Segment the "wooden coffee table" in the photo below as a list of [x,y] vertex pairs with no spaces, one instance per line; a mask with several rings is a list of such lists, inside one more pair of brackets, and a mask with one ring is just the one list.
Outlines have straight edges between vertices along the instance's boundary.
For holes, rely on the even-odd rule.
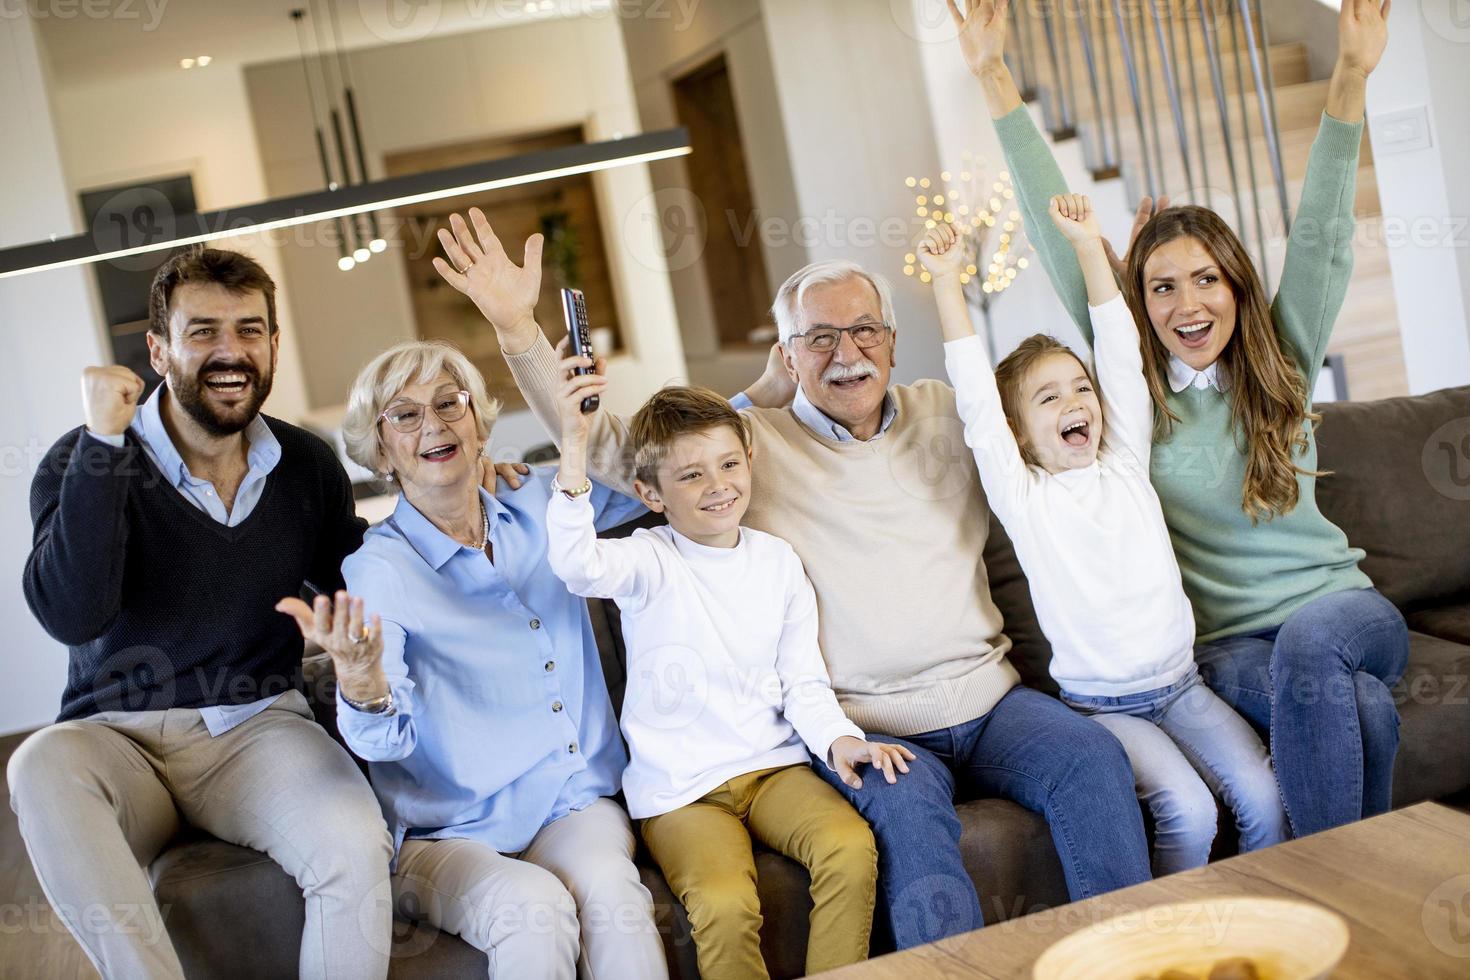
[[1114,916],[1162,904],[1238,895],[1301,899],[1332,909],[1345,918],[1351,933],[1349,949],[1333,976],[1334,980],[1470,979],[1470,814],[1436,803],[1423,803],[1399,811],[1066,906],[1037,913],[821,975],[832,980],[979,978],[1026,980],[1037,957],[1054,942],[1071,933]]

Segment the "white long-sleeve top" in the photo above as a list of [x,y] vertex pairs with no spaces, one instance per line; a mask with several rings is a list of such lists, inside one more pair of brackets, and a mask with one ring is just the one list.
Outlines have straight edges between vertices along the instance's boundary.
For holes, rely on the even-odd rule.
[[1038,619],[1053,649],[1051,674],[1066,693],[1115,697],[1168,686],[1185,674],[1193,662],[1194,622],[1160,503],[1148,476],[1154,409],[1144,376],[1137,328],[1122,296],[1089,310],[1095,331],[1094,359],[1105,424],[1101,447],[1091,467],[1054,474],[1024,462],[1003,412],[996,382],[978,335],[945,344],[946,367],[956,391],[958,408],[990,506],[1006,528],[1028,580]]
[[627,653],[627,682],[620,722],[631,756],[622,780],[629,811],[634,819],[659,815],[693,802],[733,777],[764,769],[809,762],[808,751],[823,760],[839,736],[865,737],[838,706],[819,648],[816,597],[798,556],[782,538],[741,527],[738,546],[728,549],[702,546],[668,527],[639,530],[625,540],[597,540],[590,502],[554,493],[548,507],[548,558],[553,570],[575,594],[613,599],[622,611],[622,630]]

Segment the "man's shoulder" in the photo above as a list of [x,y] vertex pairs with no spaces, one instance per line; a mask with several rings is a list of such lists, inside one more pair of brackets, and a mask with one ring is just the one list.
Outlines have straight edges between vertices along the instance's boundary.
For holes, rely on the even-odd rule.
[[282,453],[282,462],[292,462],[344,473],[341,460],[333,446],[315,432],[262,413],[260,417],[280,444]]
[[954,412],[956,403],[954,389],[947,383],[938,379],[922,378],[910,384],[890,386],[889,392],[900,408],[909,404],[937,407],[946,407]]

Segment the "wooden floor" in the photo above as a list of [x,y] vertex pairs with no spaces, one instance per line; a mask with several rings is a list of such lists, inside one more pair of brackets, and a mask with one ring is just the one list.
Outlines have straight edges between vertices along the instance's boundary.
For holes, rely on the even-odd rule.
[[[17,827],[17,819],[9,804],[8,785],[0,804],[0,980],[95,980],[98,976],[83,952],[51,910],[36,878]],[[0,736],[0,771],[4,766],[25,735]]]

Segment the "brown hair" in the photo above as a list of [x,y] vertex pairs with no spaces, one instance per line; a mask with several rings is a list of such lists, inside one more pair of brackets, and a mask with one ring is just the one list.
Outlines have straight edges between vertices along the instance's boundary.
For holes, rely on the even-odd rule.
[[174,291],[178,286],[189,283],[219,285],[233,293],[242,294],[251,291],[260,291],[266,299],[268,333],[273,335],[277,329],[274,281],[259,263],[242,253],[227,250],[200,247],[186,249],[171,257],[159,268],[152,282],[149,300],[149,332],[168,340],[168,308]]
[[748,453],[750,446],[750,433],[747,421],[726,400],[708,388],[684,386],[668,386],[655,393],[634,416],[630,424],[628,447],[633,456],[636,479],[646,485],[658,487],[658,471],[677,436],[692,433],[697,433],[721,426],[731,426],[739,436],[743,447]]
[[[1020,420],[1024,399],[1023,385],[1031,368],[1045,357],[1055,354],[1066,354],[1076,360],[1091,380],[1093,374],[1086,364],[1068,347],[1052,336],[1038,333],[1026,338],[996,366],[994,374],[1004,415],[1017,441],[1023,460],[1029,464],[1038,465],[1036,458],[1025,442]],[[1093,388],[1097,390],[1096,382],[1093,378]]]
[[1166,376],[1169,353],[1148,318],[1143,272],[1147,259],[1161,245],[1185,237],[1197,239],[1213,257],[1236,300],[1238,323],[1220,358],[1229,380],[1229,393],[1237,440],[1246,456],[1246,472],[1242,490],[1242,509],[1254,522],[1291,512],[1299,501],[1298,475],[1321,476],[1323,472],[1302,470],[1294,460],[1308,445],[1307,426],[1317,424],[1321,417],[1308,409],[1308,393],[1302,372],[1284,347],[1272,318],[1262,282],[1245,247],[1223,219],[1207,208],[1183,205],[1162,211],[1146,224],[1132,245],[1122,288],[1139,330],[1145,376],[1156,407],[1155,438],[1166,436],[1179,419],[1166,407]]

